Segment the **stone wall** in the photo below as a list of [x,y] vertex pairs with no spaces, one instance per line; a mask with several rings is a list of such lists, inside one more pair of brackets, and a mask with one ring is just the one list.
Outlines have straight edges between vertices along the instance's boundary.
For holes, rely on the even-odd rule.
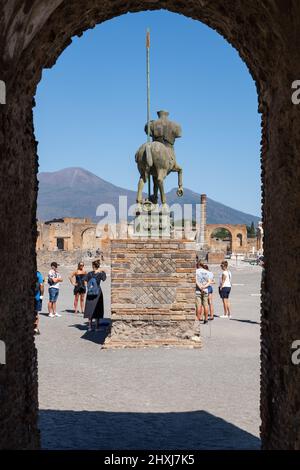
[[34,135],[32,113],[33,99],[43,68],[52,66],[74,36],[104,21],[128,12],[165,8],[203,22],[217,31],[235,47],[248,67],[257,85],[259,111],[262,115],[262,174],[265,269],[265,280],[262,292],[262,363],[261,390],[262,444],[264,449],[300,449],[299,403],[300,368],[291,363],[291,342],[300,338],[300,298],[299,281],[300,251],[299,242],[300,222],[300,137],[300,108],[291,102],[292,82],[300,79],[300,49],[299,45],[300,5],[299,0],[230,0],[190,1],[166,0],[116,0],[110,3],[99,0],[58,0],[50,2],[46,0],[0,0],[0,79],[5,81],[7,90],[6,105],[0,105],[1,202],[0,212],[1,220],[0,235],[2,246],[2,291],[10,293],[13,286],[13,295],[0,296],[0,339],[5,341],[7,346],[7,366],[0,366],[0,448],[27,448],[38,446],[37,413],[37,365],[33,334],[33,289],[36,269],[35,252],[36,237],[37,147]]
[[207,256],[207,261],[209,265],[212,264],[217,264],[219,265],[223,260],[224,262],[225,256],[225,252],[209,252]]
[[111,240],[111,259],[112,263],[111,280],[112,292],[111,305],[112,319],[123,319],[127,317],[131,320],[151,319],[188,320],[194,320],[195,314],[195,244],[191,242],[170,240],[140,240],[129,239],[125,240]]

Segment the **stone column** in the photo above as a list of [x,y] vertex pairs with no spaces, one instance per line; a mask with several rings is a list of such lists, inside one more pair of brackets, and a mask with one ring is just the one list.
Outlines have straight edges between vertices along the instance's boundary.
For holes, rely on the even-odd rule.
[[207,198],[206,194],[201,194],[200,209],[200,230],[199,241],[200,249],[204,249],[206,245],[206,210]]

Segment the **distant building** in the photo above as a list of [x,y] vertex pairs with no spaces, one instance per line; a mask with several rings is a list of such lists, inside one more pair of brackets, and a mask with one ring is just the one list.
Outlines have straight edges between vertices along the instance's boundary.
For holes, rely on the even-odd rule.
[[101,226],[92,222],[90,218],[78,218],[64,217],[66,218],[56,219],[44,222],[38,222],[37,226],[38,234],[36,247],[37,251],[41,250],[54,251],[60,250],[65,251],[102,249],[103,241],[108,238],[107,235],[108,230],[107,226]]

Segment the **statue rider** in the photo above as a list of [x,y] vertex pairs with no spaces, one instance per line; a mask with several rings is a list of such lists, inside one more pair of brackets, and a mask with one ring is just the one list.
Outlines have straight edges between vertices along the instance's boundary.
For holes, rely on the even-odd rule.
[[[169,112],[163,110],[157,111],[158,119],[156,120],[150,120],[150,136],[152,137],[152,141],[156,141],[160,142],[169,148],[173,150],[172,154],[174,155],[175,164],[177,165],[176,160],[174,149],[174,145],[175,139],[181,137],[182,133],[181,126],[175,122],[168,120]],[[148,133],[148,125],[146,122],[145,128],[145,132]]]

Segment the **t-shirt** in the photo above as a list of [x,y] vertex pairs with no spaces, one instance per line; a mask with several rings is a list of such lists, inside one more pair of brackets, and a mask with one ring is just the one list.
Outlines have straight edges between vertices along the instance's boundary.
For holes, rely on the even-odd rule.
[[[38,285],[43,284],[44,281],[42,276],[40,272],[38,270],[37,272],[37,281]],[[35,300],[39,301],[40,299],[40,294],[41,296],[40,290],[40,288],[35,294]]]
[[[196,270],[196,280],[199,285],[202,286],[206,285],[209,281],[209,271],[206,270],[202,268],[200,268]],[[198,287],[196,283],[196,292],[200,292]],[[206,293],[208,292],[207,288],[205,288],[204,291]]]
[[220,288],[222,285],[222,277],[224,274],[225,278],[225,281],[223,285],[223,287],[231,287],[231,272],[227,270],[224,271],[223,270],[221,274],[220,272],[219,281]]
[[56,272],[52,269],[51,269],[48,274],[48,283],[50,288],[54,288],[59,289],[60,285],[60,283],[59,282],[51,284],[49,284],[49,277],[50,279],[57,278],[61,278],[61,275],[57,272]]

